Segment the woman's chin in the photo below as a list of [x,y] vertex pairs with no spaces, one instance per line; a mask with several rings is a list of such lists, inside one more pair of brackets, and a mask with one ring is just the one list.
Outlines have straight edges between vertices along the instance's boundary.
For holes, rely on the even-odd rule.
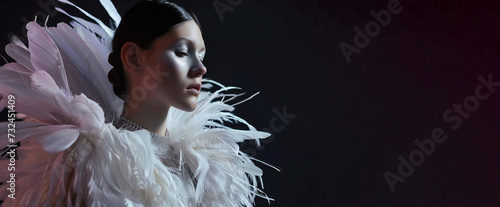
[[195,110],[196,108],[196,106],[192,107],[191,107],[183,111],[190,112],[191,112]]
[[187,103],[185,104],[184,104],[180,106],[176,107],[177,108],[183,111],[190,112],[194,111],[196,109],[197,105],[196,103]]

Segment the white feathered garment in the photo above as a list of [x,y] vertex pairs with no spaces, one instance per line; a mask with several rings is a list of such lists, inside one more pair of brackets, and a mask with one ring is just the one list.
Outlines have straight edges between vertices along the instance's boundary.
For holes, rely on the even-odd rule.
[[[270,134],[258,131],[244,120],[231,113],[235,107],[227,103],[239,95],[226,92],[236,87],[226,87],[212,80],[203,79],[203,89],[199,96],[197,108],[190,113],[171,107],[168,113],[167,122],[168,136],[162,136],[149,132],[120,115],[124,102],[113,94],[112,87],[107,78],[107,73],[111,68],[107,61],[113,30],[84,11],[100,25],[73,16],[78,23],[72,23],[73,28],[64,23],[59,23],[56,28],[42,27],[33,22],[27,24],[29,46],[16,39],[12,39],[12,43],[6,46],[6,52],[17,61],[0,67],[0,91],[6,99],[10,94],[15,96],[15,110],[30,117],[24,121],[15,123],[15,142],[21,142],[16,151],[19,160],[15,160],[15,171],[8,171],[9,159],[0,160],[0,177],[5,184],[11,173],[15,173],[15,199],[9,198],[6,184],[0,191],[4,206],[227,206],[252,206],[256,195],[267,198],[258,188],[258,182],[262,183],[262,171],[252,162],[250,157],[240,151],[237,143],[245,140],[267,138]],[[9,122],[1,122],[0,127],[0,146],[10,145],[7,135]],[[117,25],[121,18],[109,0],[100,0]],[[248,130],[234,129],[223,125],[224,122],[239,122],[248,125]],[[214,92],[204,91],[215,85],[221,88]],[[64,3],[77,7],[67,0],[59,0]]]

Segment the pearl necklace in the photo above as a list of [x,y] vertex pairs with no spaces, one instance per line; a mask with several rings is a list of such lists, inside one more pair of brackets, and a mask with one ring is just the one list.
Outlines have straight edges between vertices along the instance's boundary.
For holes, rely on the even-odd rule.
[[142,129],[149,131],[153,139],[167,139],[170,137],[167,129],[166,136],[165,136],[152,132],[148,130],[136,123],[122,115],[121,115],[117,126],[118,126],[119,129],[123,129],[131,131],[144,130]]

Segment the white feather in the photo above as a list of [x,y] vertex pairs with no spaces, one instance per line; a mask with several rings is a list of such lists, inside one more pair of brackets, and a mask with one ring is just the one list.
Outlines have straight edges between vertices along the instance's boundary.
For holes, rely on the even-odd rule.
[[37,91],[43,92],[49,94],[56,94],[61,92],[61,90],[57,84],[54,80],[46,71],[42,70],[38,70],[34,72],[33,72],[31,76],[32,83],[32,87]]
[[[33,90],[32,85],[31,77],[27,74],[22,73],[24,66],[16,63],[10,63],[3,66],[0,75],[0,86],[5,94],[13,95],[16,99],[16,111],[28,114],[32,117],[38,120],[49,123],[61,123],[60,117],[55,117],[54,115],[59,113],[60,106],[54,106],[54,99],[50,99],[40,90]],[[58,91],[57,89],[50,89],[51,93]]]
[[115,24],[115,25],[119,25],[120,21],[121,21],[121,17],[113,4],[111,0],[100,0],[100,1],[102,5],[106,10],[107,12],[113,20]]
[[54,80],[59,87],[66,91],[69,91],[68,83],[61,56],[58,49],[56,45],[47,33],[37,24],[33,22],[27,24],[28,33],[29,47],[31,58],[31,62],[36,70],[45,70]]
[[33,71],[34,69],[33,65],[31,63],[30,53],[28,49],[17,44],[11,43],[12,44],[8,44],[5,48],[6,53],[11,57],[18,63],[24,66],[28,70],[18,71],[21,72],[28,73]]
[[21,47],[26,50],[28,50],[27,46],[15,35],[11,36],[11,40],[10,38],[11,43],[15,44]]
[[74,7],[81,11],[84,14],[88,17],[90,18],[99,24],[106,32],[109,36],[113,36],[113,30],[107,26],[100,20],[92,15],[86,11],[77,6],[71,2],[67,0],[59,0],[60,2],[65,3]]
[[[114,118],[113,114],[120,113],[115,108],[113,104],[119,98],[114,95],[111,84],[107,79],[107,70],[99,70],[99,68],[110,68],[109,64],[102,65],[102,58],[97,58],[96,54],[90,49],[80,37],[77,32],[64,23],[60,23],[57,28],[47,28],[48,32],[54,40],[60,49],[61,53],[65,60],[65,67],[67,71],[67,75],[69,79],[73,80],[69,85],[73,93],[79,94],[80,93],[86,94],[89,98],[95,101],[104,109],[107,122]],[[82,85],[88,86],[83,88]]]
[[42,139],[41,140],[43,146],[46,151],[52,153],[56,153],[65,150],[75,142],[79,134],[78,130],[76,129],[60,129],[56,131],[55,131],[51,134],[47,136]]

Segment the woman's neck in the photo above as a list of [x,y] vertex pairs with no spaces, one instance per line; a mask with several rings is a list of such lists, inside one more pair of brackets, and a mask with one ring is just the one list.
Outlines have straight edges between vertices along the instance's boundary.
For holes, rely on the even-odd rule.
[[149,131],[163,136],[166,135],[167,130],[166,123],[166,119],[170,106],[160,105],[156,105],[148,103],[144,101],[139,103],[135,102],[126,101],[124,105],[123,113],[122,115]]

